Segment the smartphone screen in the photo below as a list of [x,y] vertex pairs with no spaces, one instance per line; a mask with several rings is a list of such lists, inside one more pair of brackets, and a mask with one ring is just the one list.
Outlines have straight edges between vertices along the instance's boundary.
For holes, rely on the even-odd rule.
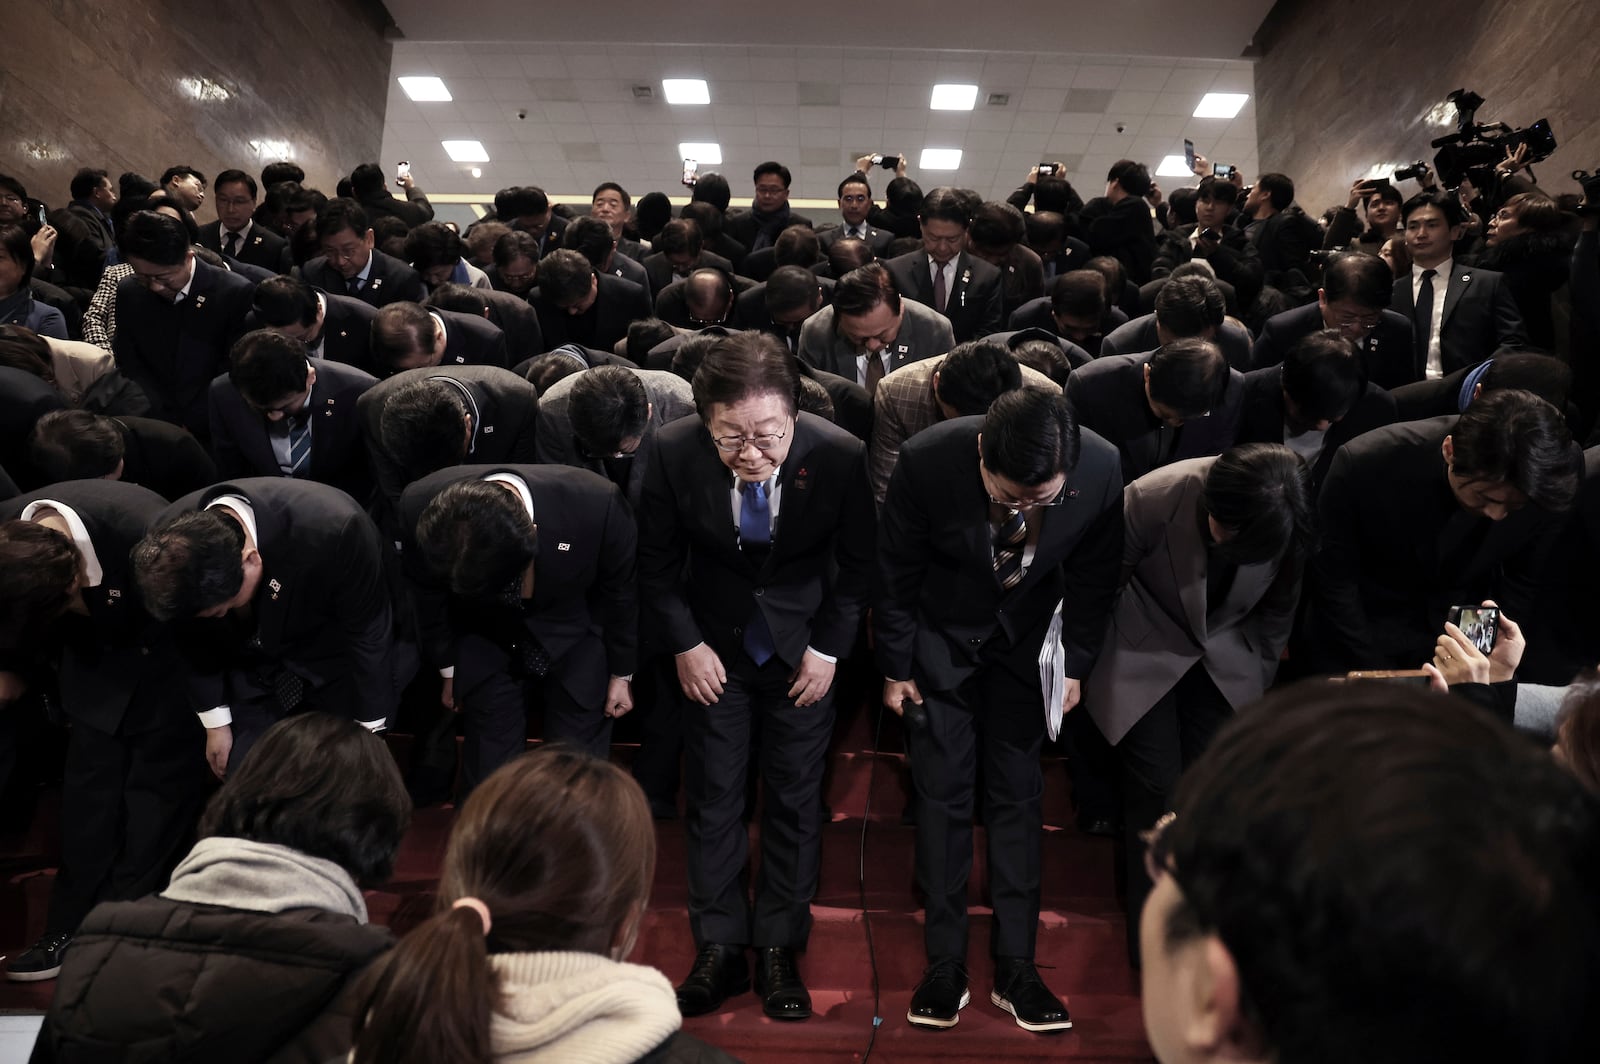
[[396,174],[398,180],[406,178],[410,173],[410,165],[408,161],[402,161],[397,164]]
[[1225,179],[1231,177],[1236,169],[1232,165],[1222,164],[1216,164],[1214,167],[1214,176]]
[[1450,609],[1448,619],[1458,627],[1467,638],[1481,652],[1486,655],[1492,652],[1497,639],[1499,611],[1496,607],[1457,606]]
[[1185,154],[1185,158],[1188,169],[1192,172],[1194,168],[1196,159],[1195,146],[1193,141],[1185,138],[1184,142]]
[[683,185],[691,187],[697,183],[697,174],[698,164],[696,160],[689,159],[685,159],[683,163],[683,171],[681,181]]
[[48,224],[47,222],[45,206],[41,203],[37,209],[37,218],[41,226]]

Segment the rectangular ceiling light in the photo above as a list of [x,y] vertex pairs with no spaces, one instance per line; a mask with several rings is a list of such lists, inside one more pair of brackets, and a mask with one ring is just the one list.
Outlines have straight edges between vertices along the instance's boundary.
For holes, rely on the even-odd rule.
[[681,142],[678,146],[681,159],[693,160],[699,163],[709,165],[719,165],[724,161],[719,143],[703,142]]
[[1166,155],[1155,172],[1156,176],[1167,177],[1192,177],[1193,173],[1187,163],[1185,155]]
[[453,162],[476,163],[489,161],[489,156],[479,140],[451,140],[440,142]]
[[939,110],[970,110],[974,109],[978,93],[978,86],[965,84],[936,84],[932,89],[930,109]]
[[441,79],[433,76],[408,76],[397,78],[403,90],[411,100],[419,102],[450,102],[453,97]]
[[1247,94],[1215,93],[1206,93],[1192,115],[1197,118],[1211,118],[1230,119],[1236,117],[1249,98]]
[[700,79],[665,79],[662,83],[665,96],[668,104],[687,105],[709,105],[709,91],[707,81]]
[[919,167],[924,170],[955,170],[960,167],[962,156],[962,149],[932,148],[925,148],[920,152]]

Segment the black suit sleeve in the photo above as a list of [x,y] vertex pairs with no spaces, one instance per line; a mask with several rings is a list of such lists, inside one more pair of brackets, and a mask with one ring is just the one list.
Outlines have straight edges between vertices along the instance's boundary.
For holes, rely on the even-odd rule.
[[1251,350],[1250,369],[1259,369],[1280,364],[1284,360],[1286,353],[1282,347],[1273,320],[1269,318],[1264,324],[1260,335],[1256,340]]
[[171,486],[170,495],[174,498],[242,474],[220,476],[211,456],[193,435],[185,434],[177,438],[173,447],[163,456],[168,466],[160,471],[162,482]]
[[1121,479],[1108,469],[1098,503],[1100,510],[1063,564],[1063,620],[1061,637],[1066,677],[1082,680],[1087,677],[1101,649],[1122,573],[1125,528]]
[[876,569],[874,500],[867,478],[863,452],[851,464],[841,508],[840,522],[834,536],[836,570],[828,584],[828,590],[812,623],[810,646],[823,654],[837,658],[847,657],[855,640],[862,614],[870,600]]
[[1002,330],[1004,320],[1002,286],[1002,278],[997,274],[985,289],[979,293],[980,307],[972,338],[980,338]]
[[354,718],[367,724],[389,720],[395,711],[396,693],[391,663],[392,609],[384,574],[381,546],[376,526],[363,512],[350,515],[339,534],[330,575],[340,581],[339,593],[332,599],[333,621],[347,642],[349,669],[330,685],[330,702],[354,707]]
[[613,676],[630,676],[636,671],[639,627],[638,578],[638,535],[635,521],[620,490],[612,487],[606,509],[597,577],[597,598],[609,673]]
[[211,449],[219,479],[225,481],[255,475],[255,471],[249,469],[240,446],[233,433],[233,420],[226,416],[219,386],[226,383],[226,377],[214,381],[208,396],[208,416],[211,429]]
[[1498,348],[1525,349],[1529,344],[1522,316],[1510,287],[1503,276],[1495,287],[1492,311]]
[[1363,495],[1371,490],[1347,447],[1336,453],[1319,496],[1320,544],[1315,561],[1315,600],[1319,632],[1329,645],[1318,648],[1317,653],[1345,669],[1359,668],[1387,660],[1381,649],[1374,643],[1360,587],[1361,549],[1358,521]]
[[683,584],[688,542],[675,499],[676,491],[670,473],[671,457],[659,446],[653,454],[644,485],[639,510],[638,582],[643,598],[651,610],[650,624],[663,627],[669,650],[676,654],[692,649],[705,640],[687,600]]
[[920,485],[914,482],[916,458],[903,453],[891,475],[879,519],[877,546],[879,590],[873,616],[879,669],[887,680],[912,679],[920,596],[932,554],[931,523]]

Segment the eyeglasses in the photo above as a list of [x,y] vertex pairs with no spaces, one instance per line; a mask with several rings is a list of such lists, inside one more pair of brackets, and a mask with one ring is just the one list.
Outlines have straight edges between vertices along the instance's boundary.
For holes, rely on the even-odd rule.
[[20,197],[11,193],[0,193],[0,203],[22,204],[25,201]]
[[620,449],[614,452],[606,453],[597,453],[592,450],[574,435],[573,440],[574,447],[585,459],[593,461],[602,461],[634,458],[636,452],[632,450],[625,451]]
[[1138,834],[1144,846],[1144,858],[1145,870],[1152,883],[1159,879],[1161,875],[1171,873],[1171,846],[1170,829],[1178,814],[1169,811],[1161,816],[1151,828]]
[[1365,333],[1369,333],[1377,329],[1382,321],[1363,321],[1350,319],[1337,322],[1334,327],[1341,331],[1359,331]]
[[788,190],[784,186],[772,185],[765,186],[757,185],[754,190],[758,195],[765,196],[777,196],[782,194]]
[[991,502],[1008,510],[1023,511],[1061,506],[1069,496],[1067,484],[1064,479],[1061,487],[1053,497],[1047,500],[1020,499],[1000,496],[993,489],[995,475],[980,460],[980,467],[986,494]]
[[762,452],[769,452],[776,448],[779,443],[786,438],[787,432],[782,432],[748,436],[735,436],[713,437],[713,442],[718,449],[724,453],[735,454],[742,452],[747,446],[752,445]]

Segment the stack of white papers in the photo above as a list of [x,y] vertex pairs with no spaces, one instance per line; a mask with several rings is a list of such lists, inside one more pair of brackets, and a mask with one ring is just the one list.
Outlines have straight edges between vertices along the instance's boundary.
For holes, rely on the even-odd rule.
[[1063,602],[1058,602],[1048,628],[1038,659],[1048,738],[1053,741],[1059,737],[1063,718],[1064,690],[1066,678],[1064,668],[1064,650],[1061,642]]

